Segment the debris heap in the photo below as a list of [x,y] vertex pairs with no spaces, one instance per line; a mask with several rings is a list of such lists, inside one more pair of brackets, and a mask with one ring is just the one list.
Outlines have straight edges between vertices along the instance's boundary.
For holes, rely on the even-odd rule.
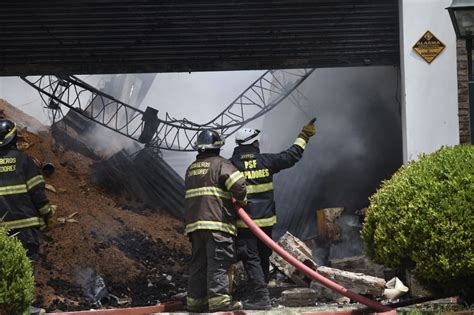
[[[38,300],[49,312],[61,310],[65,311],[82,310],[97,307],[115,307],[153,305],[168,300],[174,295],[185,291],[186,285],[185,273],[190,251],[190,244],[183,234],[183,223],[178,219],[161,210],[135,202],[125,200],[114,194],[110,194],[91,183],[89,173],[96,161],[82,155],[54,145],[46,128],[32,118],[0,99],[0,113],[3,109],[4,116],[16,122],[20,128],[19,135],[19,148],[32,157],[39,167],[43,164],[44,152],[48,153],[49,162],[54,166],[54,172],[45,178],[48,188],[46,192],[56,210],[54,215],[55,225],[50,231],[44,233],[45,242],[42,248],[41,260],[36,281]],[[31,133],[32,129],[42,131],[39,133]]]

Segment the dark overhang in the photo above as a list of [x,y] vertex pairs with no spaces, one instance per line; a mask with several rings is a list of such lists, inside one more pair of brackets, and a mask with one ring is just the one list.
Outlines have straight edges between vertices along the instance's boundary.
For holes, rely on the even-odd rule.
[[397,0],[260,0],[235,1],[227,0],[204,1],[153,0],[40,0],[36,1],[0,1],[0,75],[75,74],[204,71],[327,67],[373,65],[399,65],[399,25]]

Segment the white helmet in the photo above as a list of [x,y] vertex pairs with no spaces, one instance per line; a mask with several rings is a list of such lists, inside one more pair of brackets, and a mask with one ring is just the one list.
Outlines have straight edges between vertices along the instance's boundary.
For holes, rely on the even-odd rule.
[[261,130],[249,128],[243,128],[239,130],[238,130],[235,137],[235,140],[238,145],[244,145],[251,144],[255,141],[259,140],[258,136]]

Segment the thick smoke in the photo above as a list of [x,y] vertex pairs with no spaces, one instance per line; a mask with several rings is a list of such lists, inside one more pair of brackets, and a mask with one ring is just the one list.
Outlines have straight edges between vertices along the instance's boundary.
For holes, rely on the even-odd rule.
[[[278,224],[274,231],[274,238],[278,238],[287,230],[299,237],[305,239],[317,236],[316,210],[329,207],[345,207],[345,213],[349,214],[368,205],[368,197],[373,194],[383,179],[388,178],[402,163],[402,139],[400,109],[398,98],[398,73],[396,68],[388,67],[369,67],[361,68],[318,69],[303,84],[299,90],[305,95],[298,106],[287,100],[274,110],[265,116],[263,123],[262,144],[262,152],[278,152],[290,146],[301,129],[312,117],[317,117],[317,133],[307,146],[303,159],[291,169],[285,170],[275,177],[275,191],[277,207]],[[354,240],[355,252],[360,251],[361,245]]]
[[[104,93],[124,103],[132,106],[138,109],[145,110],[142,102],[149,91],[152,84],[155,78],[155,74],[123,74],[119,75],[115,75],[101,76],[101,79],[95,87],[100,89]],[[94,123],[92,128],[82,135],[84,141],[105,157],[109,157],[124,148],[134,151],[141,147],[136,145],[133,140],[121,135],[114,131]],[[103,102],[97,101],[92,106],[97,111],[103,110]],[[113,109],[105,110],[106,114],[106,119],[112,118],[115,114]],[[126,117],[118,117],[119,121],[119,126],[125,125]],[[113,118],[111,121],[114,122]]]
[[[33,117],[44,125],[49,125],[48,111],[44,107],[37,91],[28,85],[18,77],[0,77],[0,98],[3,99],[12,105]],[[27,126],[29,130],[36,132],[41,131],[43,128],[38,128],[34,125],[30,126]]]
[[[109,75],[77,76],[82,80],[105,93],[127,104],[140,108],[142,102],[155,78],[155,74],[123,74],[119,75]],[[19,109],[39,120],[42,124],[49,126],[52,122],[52,112],[46,108],[37,90],[31,87],[19,78],[13,77],[0,78],[0,93],[1,97]],[[91,123],[85,132],[80,135],[81,140],[95,150],[102,156],[107,157],[125,147],[129,147],[133,141],[97,124]],[[90,101],[90,94],[86,93],[81,93],[80,98],[84,108]],[[67,115],[69,110],[63,106],[61,114],[57,116],[57,120],[61,119],[63,115]],[[35,131],[33,127],[28,129]]]
[[[273,237],[278,238],[287,230],[304,239],[316,236],[316,209],[343,206],[349,214],[368,205],[368,198],[376,189],[382,180],[388,178],[402,163],[402,137],[398,85],[399,81],[397,68],[388,67],[359,68],[318,69],[299,88],[300,94],[294,100],[287,99],[261,119],[252,122],[250,126],[263,129],[261,145],[263,152],[278,152],[290,146],[303,125],[313,117],[317,117],[317,135],[309,143],[302,161],[292,168],[284,171],[275,177],[275,186],[278,220]],[[143,110],[147,106],[158,108],[160,118],[167,112],[175,118],[185,118],[198,123],[203,123],[215,117],[258,77],[264,72],[261,71],[157,74],[141,75],[91,76],[80,78],[118,99]],[[45,122],[43,105],[36,91],[16,78],[1,78],[0,88],[3,98]],[[97,128],[84,135],[85,140],[110,154],[129,144],[129,140],[103,128]],[[164,158],[181,176],[194,158],[196,153],[164,152]],[[226,157],[230,157],[234,144],[231,137],[221,153]],[[354,218],[345,218],[341,221],[355,224]],[[354,245],[353,252],[360,251],[360,245]]]
[[[234,71],[232,72],[211,72],[189,73],[176,73],[158,74],[150,91],[142,103],[160,110],[159,115],[162,119],[167,111],[173,117],[180,119],[184,118],[197,123],[205,123],[211,120],[226,108],[239,95],[255,81],[265,71]],[[186,169],[195,158],[197,152],[185,152],[163,151],[163,158],[183,177]],[[229,137],[221,153],[224,157],[230,157],[235,144],[234,137]],[[250,126],[261,129],[261,119],[251,122]]]
[[[235,71],[231,72],[168,73],[158,74],[131,74],[78,76],[81,80],[125,103],[144,110],[148,106],[159,109],[159,117],[164,118],[167,113],[178,119],[184,118],[197,123],[204,123],[212,119],[224,109],[257,78],[261,75],[264,71]],[[50,125],[50,111],[46,109],[37,91],[18,78],[17,77],[0,78],[0,94],[2,98],[38,119],[44,124]],[[86,143],[97,150],[100,155],[107,157],[125,147],[130,147],[131,140],[101,126],[96,126],[81,135],[81,139]],[[188,153],[164,151],[164,157],[182,177],[187,167],[195,157],[196,153]],[[222,154],[229,157],[233,148],[233,139],[228,139]],[[252,122],[251,126],[261,127],[261,120]],[[86,103],[90,94],[84,92],[82,101]],[[63,114],[67,114],[66,108]]]

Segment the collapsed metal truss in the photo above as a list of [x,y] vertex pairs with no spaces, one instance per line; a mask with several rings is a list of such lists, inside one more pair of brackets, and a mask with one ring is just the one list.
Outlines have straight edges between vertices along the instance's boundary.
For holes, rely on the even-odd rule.
[[53,120],[62,112],[62,107],[68,108],[102,125],[127,137],[145,144],[150,147],[167,150],[182,151],[193,151],[193,145],[200,130],[212,128],[219,131],[227,138],[245,124],[263,115],[280,103],[296,89],[315,69],[310,69],[276,70],[268,70],[254,82],[217,116],[206,123],[199,124],[186,119],[176,119],[166,113],[164,118],[158,118],[158,110],[148,107],[143,111],[122,102],[104,93],[74,76],[55,76],[51,75],[36,77],[21,77],[24,81],[40,92],[41,99],[53,113]]

